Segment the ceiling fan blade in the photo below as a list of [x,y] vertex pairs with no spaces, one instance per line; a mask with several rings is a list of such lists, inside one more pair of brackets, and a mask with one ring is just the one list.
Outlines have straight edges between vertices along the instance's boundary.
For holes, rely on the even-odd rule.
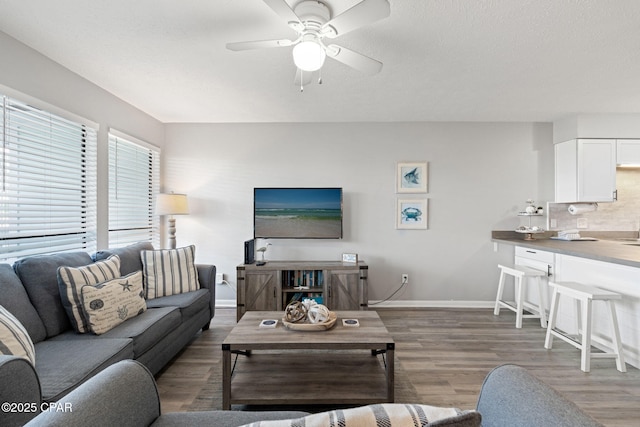
[[271,9],[288,23],[299,23],[300,21],[299,17],[298,17],[285,0],[263,0]]
[[328,56],[342,63],[366,74],[372,75],[378,73],[382,68],[383,64],[376,60],[354,51],[334,44],[327,46],[326,52]]
[[295,74],[294,84],[297,86],[305,86],[311,83],[312,81],[313,76],[313,72],[307,72],[303,71],[298,68],[297,67],[296,76]]
[[364,0],[324,24],[320,33],[329,38],[334,38],[344,34],[360,27],[387,17],[390,15],[390,6],[387,0]]
[[291,46],[294,41],[286,39],[282,39],[280,40],[273,40],[255,41],[235,42],[226,44],[227,49],[234,51],[239,51],[265,48],[284,47]]

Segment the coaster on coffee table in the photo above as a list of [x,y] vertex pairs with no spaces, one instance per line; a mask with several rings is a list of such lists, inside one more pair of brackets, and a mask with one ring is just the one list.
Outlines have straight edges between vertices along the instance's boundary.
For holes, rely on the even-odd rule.
[[276,328],[277,324],[278,321],[275,319],[264,319],[266,320],[262,320],[259,326],[261,328]]

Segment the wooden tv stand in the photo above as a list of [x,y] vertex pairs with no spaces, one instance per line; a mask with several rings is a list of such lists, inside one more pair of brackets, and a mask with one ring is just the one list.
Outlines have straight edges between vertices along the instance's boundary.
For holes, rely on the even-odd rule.
[[290,301],[312,297],[332,310],[366,310],[368,306],[368,293],[367,282],[368,266],[365,262],[347,263],[339,261],[268,261],[265,265],[243,264],[237,266],[237,321],[247,311],[282,311]]

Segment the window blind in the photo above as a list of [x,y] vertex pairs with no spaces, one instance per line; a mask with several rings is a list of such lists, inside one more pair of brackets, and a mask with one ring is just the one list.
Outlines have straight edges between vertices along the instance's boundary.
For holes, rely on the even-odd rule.
[[96,245],[96,162],[97,130],[91,127],[40,109],[4,95],[0,95],[2,103],[0,112],[0,260],[10,260],[30,255],[76,250],[95,251]]
[[138,144],[127,138],[120,136],[112,131],[109,135],[109,247],[114,248],[142,241],[150,241],[155,247],[159,247],[159,221],[158,216],[154,214],[154,204],[155,198],[159,191],[160,151],[147,144]]

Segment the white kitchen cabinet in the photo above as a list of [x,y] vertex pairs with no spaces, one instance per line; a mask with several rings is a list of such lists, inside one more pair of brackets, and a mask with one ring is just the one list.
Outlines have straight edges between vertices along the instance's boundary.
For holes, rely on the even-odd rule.
[[640,139],[618,139],[617,142],[617,157],[616,155],[618,165],[627,165],[640,166]]
[[561,203],[584,202],[613,202],[616,197],[616,149],[617,141],[613,139],[576,139],[554,145],[555,155],[555,201]]
[[515,246],[515,264],[518,265],[526,266],[547,272],[547,276],[552,276],[554,271],[555,257],[554,253],[545,251],[518,246]]
[[[544,288],[542,305],[548,313],[549,307],[550,296],[547,284],[548,278],[553,276],[555,267],[555,253],[519,246],[515,246],[515,265],[527,266],[547,273],[547,278],[543,278]],[[526,291],[525,300],[537,305],[539,303],[538,290],[532,286],[528,286]]]

